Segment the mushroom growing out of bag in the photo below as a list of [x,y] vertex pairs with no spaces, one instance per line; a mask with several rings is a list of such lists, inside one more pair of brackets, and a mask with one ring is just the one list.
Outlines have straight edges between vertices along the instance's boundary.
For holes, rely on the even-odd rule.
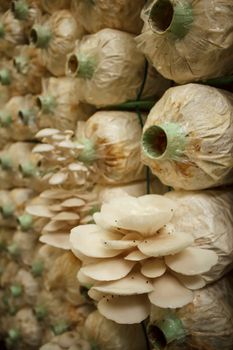
[[19,20],[15,19],[11,11],[10,10],[2,14],[0,14],[0,50],[1,54],[4,54],[10,57],[14,55],[15,46],[17,45],[21,45],[26,43],[26,38],[23,25]]
[[142,139],[142,160],[163,183],[176,189],[195,190],[204,189],[233,183],[233,161],[232,157],[233,143],[233,94],[212,87],[195,84],[189,84],[169,89],[151,110],[144,127]]
[[77,91],[75,81],[70,78],[63,77],[61,78],[54,78],[44,79],[42,82],[42,94],[37,97],[37,105],[39,109],[38,120],[38,124],[40,128],[56,128],[63,131],[68,130],[74,130],[76,126],[78,120],[84,120],[88,118],[95,111],[94,107],[79,102],[79,91]]
[[[194,296],[193,291],[203,288],[206,284],[217,280],[232,267],[233,259],[233,250],[232,229],[233,225],[232,194],[227,191],[212,191],[192,193],[173,191],[164,196],[154,195],[148,195],[137,198],[129,196],[115,198],[102,205],[100,213],[94,213],[94,220],[97,225],[81,225],[71,230],[70,241],[72,251],[83,263],[78,275],[80,283],[89,287],[89,296],[96,301],[99,312],[107,318],[118,323],[126,324],[139,323],[146,318],[150,312],[151,304],[163,308],[176,309],[192,303]],[[188,212],[184,215],[185,204]]]
[[137,39],[138,46],[149,59],[156,68],[163,76],[180,84],[212,78],[224,76],[232,73],[233,69],[233,9],[231,0],[222,0],[219,4],[219,0],[213,0],[210,4],[209,0],[203,0],[199,1],[191,0],[155,0],[148,3],[142,13],[142,17],[145,23],[142,34]]
[[73,52],[67,55],[66,75],[75,78],[76,76],[77,84],[82,93],[81,100],[99,107],[103,106],[123,103],[129,100],[136,100],[140,94],[141,89],[145,79],[145,85],[141,97],[147,98],[155,96],[160,96],[169,86],[170,82],[161,77],[150,65],[146,71],[146,61],[144,56],[137,48],[133,35],[116,30],[110,29],[104,29],[95,34],[85,36],[80,40],[76,42],[76,46]]
[[40,94],[42,91],[42,77],[44,78],[50,74],[45,67],[42,61],[41,56],[39,52],[36,48],[29,46],[24,45],[17,47],[13,61],[14,67],[18,74],[17,76],[18,78],[24,86],[24,90],[22,92],[34,94]]
[[[57,174],[51,174],[51,176],[57,176],[50,179],[50,183],[64,185],[65,183],[83,186],[87,186],[92,183],[117,185],[145,179],[145,172],[140,159],[140,150],[141,126],[136,113],[111,111],[101,111],[96,113],[85,122],[79,123],[77,129],[75,137],[70,133],[66,132],[60,133],[53,129],[47,129],[43,130],[37,134],[38,138],[42,138],[45,144],[42,149],[42,146],[37,146],[34,151],[40,152],[47,160],[49,164],[52,160],[63,159],[58,168]],[[77,178],[75,173],[80,174]]]
[[94,349],[115,350],[147,350],[146,341],[142,326],[137,324],[133,325],[121,325],[109,320],[103,317],[97,310],[89,315],[85,323],[85,328],[84,328],[90,343]]
[[82,36],[82,31],[78,26],[70,11],[64,10],[60,11],[56,11],[50,18],[45,17],[33,25],[31,32],[30,37],[32,44],[40,50],[41,56],[44,63],[46,67],[53,75],[58,76],[63,76],[65,73],[66,55],[70,53],[74,49],[75,45],[75,41]]
[[30,95],[25,96],[15,96],[10,99],[6,104],[4,108],[0,112],[0,122],[1,128],[0,133],[3,132],[5,139],[13,140],[18,141],[29,141],[34,139],[35,134],[38,130],[37,121],[37,117],[38,109],[35,104],[34,97]]
[[140,18],[140,13],[142,9],[145,2],[144,0],[127,0],[122,2],[121,0],[92,0],[88,1],[84,0],[73,0],[71,3],[71,9],[75,16],[76,20],[80,22],[88,33],[93,33],[97,32],[102,29],[107,28],[117,29],[124,32],[128,32],[134,34],[140,34],[142,27],[142,22]]
[[185,350],[190,349],[207,350],[228,350],[232,349],[233,339],[233,309],[232,298],[233,294],[232,281],[232,277],[228,276],[221,280],[202,289],[194,292],[194,297],[191,304],[175,310],[163,309],[153,306],[151,310],[149,326],[148,327],[148,336],[154,350]]

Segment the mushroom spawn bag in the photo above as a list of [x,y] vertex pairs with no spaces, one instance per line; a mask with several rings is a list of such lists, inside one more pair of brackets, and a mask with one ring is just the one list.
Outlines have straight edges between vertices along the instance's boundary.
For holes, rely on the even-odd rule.
[[177,205],[174,215],[169,225],[174,232],[180,232],[187,233],[191,232],[195,239],[194,246],[201,248],[208,249],[216,252],[218,256],[218,261],[216,265],[211,268],[211,270],[203,275],[206,282],[210,283],[220,278],[233,267],[233,191],[231,187],[227,190],[211,190],[203,192],[199,191],[195,192],[177,191],[168,192],[165,196],[176,201]]
[[142,13],[142,17],[145,23],[143,33],[137,38],[138,46],[146,55],[161,74],[165,77],[173,80],[180,84],[195,81],[227,75],[233,73],[233,5],[232,0],[155,0],[148,3]]
[[139,143],[141,132],[141,127],[136,113],[127,112],[105,111],[99,111],[86,121],[83,127],[77,129],[77,140],[85,146],[79,157],[80,160],[87,164],[95,163],[96,167],[97,183],[106,184],[120,184],[134,181],[141,180],[145,177],[143,165],[140,160],[140,147]]
[[165,184],[173,187],[177,189],[194,190],[203,189],[232,183],[233,179],[233,160],[232,156],[233,146],[233,95],[228,92],[219,90],[212,87],[194,84],[189,84],[183,86],[171,88],[164,95],[155,105],[152,109],[144,126],[142,142],[142,161],[151,168],[152,172]]
[[[111,29],[104,29],[95,34],[85,36],[82,40],[76,42],[76,48],[67,58],[66,75],[73,77],[77,77],[77,86],[79,86],[82,93],[81,100],[88,103],[98,106],[103,106],[116,104],[125,102],[129,100],[136,100],[142,87],[146,72],[146,61],[144,55],[137,49],[134,37],[130,34]],[[170,83],[163,78],[150,66],[147,73],[146,82],[142,96],[145,97],[160,96],[166,89]]]
[[233,294],[232,281],[232,276],[227,276],[221,280],[205,288],[196,291],[193,302],[184,307],[172,312],[168,309],[163,310],[153,306],[150,317],[150,323],[148,329],[148,335],[154,350],[220,350],[231,350],[233,342],[233,307],[232,298]]
[[10,57],[14,56],[14,50],[16,45],[21,45],[26,43],[26,38],[23,25],[19,20],[15,19],[11,11],[10,10],[2,14],[0,14],[0,51],[1,55],[4,54]]
[[40,110],[38,114],[38,124],[40,128],[57,128],[60,130],[74,130],[76,126],[77,120],[84,120],[88,118],[94,111],[93,107],[79,102],[79,90],[76,89],[76,85],[74,80],[66,77],[56,78],[51,78],[42,80],[42,94],[37,97],[37,104]]
[[75,45],[75,41],[82,36],[82,31],[75,20],[71,12],[67,10],[55,11],[52,16],[48,18],[46,16],[36,22],[32,28],[30,38],[31,36],[31,41],[37,48],[41,49],[41,56],[44,63],[46,67],[53,75],[58,76],[63,76],[65,72],[66,55],[74,49]]
[[96,1],[90,0],[73,0],[71,6],[74,13],[77,21],[81,22],[81,23],[88,33],[94,33],[102,29],[107,28],[117,29],[134,34],[139,34],[142,28],[143,23],[140,18],[140,13],[145,1],[143,0],[94,0]]
[[35,105],[34,99],[32,95],[25,96],[14,96],[6,103],[4,108],[0,112],[0,123],[1,127],[0,132],[1,138],[3,135],[6,140],[25,141],[33,140],[38,129],[36,122],[36,116],[38,111]]

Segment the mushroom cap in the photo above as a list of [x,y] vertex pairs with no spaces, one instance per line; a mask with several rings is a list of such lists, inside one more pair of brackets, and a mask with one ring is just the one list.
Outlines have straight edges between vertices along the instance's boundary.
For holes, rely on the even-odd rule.
[[40,236],[39,241],[43,243],[53,247],[62,249],[66,250],[70,250],[70,246],[69,235],[67,234],[56,234],[52,233],[54,234],[47,234]]
[[125,277],[119,280],[107,282],[102,282],[97,285],[93,286],[93,289],[107,294],[120,295],[128,295],[143,294],[151,292],[153,289],[153,287],[149,280],[143,276],[139,273],[132,272]]
[[155,305],[162,308],[179,308],[184,306],[193,301],[193,292],[183,286],[175,277],[170,274],[166,273],[166,274],[154,280],[153,285],[153,291],[150,293],[148,295],[150,302]]
[[150,304],[146,295],[135,295],[131,296],[111,296],[103,298],[99,301],[98,305],[98,309],[100,313],[108,319],[109,319],[120,324],[130,324],[139,323],[143,321],[143,320],[147,318],[150,312]]
[[81,271],[87,276],[98,281],[111,281],[118,280],[128,275],[129,273],[132,269],[135,264],[135,263],[131,261],[127,261],[122,258],[111,258],[98,262],[98,261],[93,264],[90,264],[85,266],[81,268]]
[[93,224],[89,225],[81,225],[71,230],[70,239],[71,244],[73,251],[77,250],[77,251],[86,256],[96,258],[107,258],[117,256],[122,252],[120,250],[108,249],[105,243],[108,240],[116,240],[122,237],[116,233],[112,233],[108,231]]
[[198,275],[204,273],[208,271],[216,264],[218,260],[218,256],[215,252],[210,250],[193,247],[189,247],[174,255],[170,255],[165,257],[165,261],[167,266],[174,271],[181,274],[191,276]]
[[168,232],[164,232],[154,235],[154,237],[146,239],[138,245],[138,249],[144,254],[151,257],[157,257],[169,255],[178,253],[193,243],[194,239],[192,235],[187,233],[177,233],[173,234],[173,233],[169,234]]
[[129,196],[118,197],[110,200],[109,202],[102,205],[100,213],[94,213],[94,219],[96,224],[107,229],[116,229],[124,231],[125,230],[137,232],[146,237],[154,234],[167,223],[171,220],[175,206],[176,208],[175,202],[163,196],[155,195],[147,195],[136,198]]
[[150,278],[154,278],[162,276],[166,271],[166,265],[163,259],[155,259],[151,258],[153,259],[149,259],[143,262],[142,261],[141,273],[146,277]]

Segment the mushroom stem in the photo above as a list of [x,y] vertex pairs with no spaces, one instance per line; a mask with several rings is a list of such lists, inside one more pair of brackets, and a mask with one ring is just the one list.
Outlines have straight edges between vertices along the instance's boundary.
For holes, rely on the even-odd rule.
[[14,58],[13,63],[18,73],[23,74],[25,73],[25,68],[26,68],[28,64],[28,60],[27,57],[23,56],[18,56]]
[[188,33],[193,22],[193,14],[192,7],[190,1],[184,0],[177,2],[176,1],[175,5],[173,0],[155,0],[151,8],[149,18],[149,23],[153,32],[160,35],[167,33],[172,33],[175,37],[180,39],[184,37]]
[[52,34],[49,28],[41,25],[36,25],[32,28],[30,36],[32,43],[38,48],[44,49],[47,48],[52,37]]
[[95,146],[93,141],[89,139],[85,139],[81,142],[84,147],[81,152],[78,158],[81,162],[89,164],[93,163],[97,158],[96,153]]
[[185,149],[186,143],[186,139],[185,134],[179,124],[173,123],[165,123],[160,125],[154,125],[148,128],[144,133],[142,139],[142,148],[145,155],[152,159],[157,160],[172,160],[170,159],[176,160],[180,158]]
[[158,321],[150,323],[148,326],[148,333],[149,339],[154,348],[154,350],[163,350],[167,348],[168,344],[173,343],[171,342],[177,341],[181,342],[185,337],[186,336],[186,332],[183,325],[181,321],[175,314],[171,313],[166,313],[163,318]]
[[67,68],[66,70],[68,75],[72,77],[77,77],[87,79],[91,79],[93,76],[95,70],[96,64],[94,59],[88,58],[78,53],[74,53],[68,56],[67,64]]
[[10,85],[11,83],[11,77],[10,70],[6,68],[5,68],[1,70],[0,73],[0,81],[2,85],[7,86],[5,85]]
[[11,7],[13,13],[16,19],[20,20],[24,20],[28,18],[27,17],[29,12],[29,7],[26,1],[24,0],[16,0],[18,1],[13,1]]
[[42,111],[42,112],[46,114],[53,113],[53,111],[56,106],[56,102],[53,96],[47,95],[49,96],[41,96],[37,97],[36,103],[37,101],[37,105]]
[[17,218],[19,224],[22,231],[27,231],[32,228],[33,223],[33,219],[31,215],[27,214],[26,214],[19,216],[18,219]]
[[5,33],[3,24],[0,22],[0,39],[3,38],[4,38]]

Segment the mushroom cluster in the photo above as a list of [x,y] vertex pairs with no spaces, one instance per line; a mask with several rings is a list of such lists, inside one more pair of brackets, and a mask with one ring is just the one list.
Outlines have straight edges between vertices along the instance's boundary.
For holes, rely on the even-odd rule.
[[201,275],[209,270],[219,261],[216,252],[196,247],[194,237],[189,232],[176,232],[169,223],[173,216],[176,209],[176,202],[164,196],[154,195],[146,195],[138,198],[129,196],[115,198],[102,205],[100,212],[94,214],[95,224],[79,226],[71,230],[70,240],[72,252],[82,261],[82,266],[78,274],[79,282],[89,288],[89,296],[98,302],[98,310],[103,316],[118,323],[125,324],[139,323],[148,317],[150,310],[150,304],[163,308],[179,308],[193,301],[193,290],[204,287],[206,283]]

